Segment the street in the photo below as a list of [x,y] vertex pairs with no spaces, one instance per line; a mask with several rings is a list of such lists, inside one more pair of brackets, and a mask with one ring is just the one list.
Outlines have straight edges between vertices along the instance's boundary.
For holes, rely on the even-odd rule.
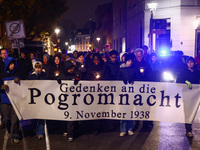
[[[48,133],[48,138],[42,140],[38,140],[35,135],[28,134],[24,131],[22,134],[23,138],[21,140],[19,144],[11,144],[10,140],[7,135],[5,129],[0,130],[0,149],[5,150],[43,150],[47,149],[56,150],[89,150],[200,150],[200,120],[199,118],[200,114],[199,110],[193,124],[193,128],[194,138],[187,138],[185,135],[185,128],[184,124],[179,123],[163,122],[154,122],[154,126],[152,131],[146,131],[142,130],[142,122],[140,121],[139,127],[135,130],[134,128],[135,134],[132,136],[127,135],[124,137],[119,137],[119,126],[113,131],[104,131],[96,135],[88,131],[83,131],[85,127],[81,129],[82,133],[75,138],[73,142],[68,142],[66,137],[64,137],[60,131],[60,125],[51,122],[47,123]],[[51,126],[54,124],[56,126]]]

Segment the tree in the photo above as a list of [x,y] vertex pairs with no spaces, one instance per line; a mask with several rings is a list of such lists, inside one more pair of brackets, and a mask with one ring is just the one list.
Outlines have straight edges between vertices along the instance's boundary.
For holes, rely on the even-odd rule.
[[37,38],[41,36],[41,34],[51,33],[54,32],[54,28],[56,24],[59,20],[62,15],[67,9],[66,4],[67,0],[13,0],[3,0],[1,4],[0,5],[0,18],[3,22],[7,21],[18,20],[23,20],[24,22],[27,38],[27,39],[31,40],[37,37]]

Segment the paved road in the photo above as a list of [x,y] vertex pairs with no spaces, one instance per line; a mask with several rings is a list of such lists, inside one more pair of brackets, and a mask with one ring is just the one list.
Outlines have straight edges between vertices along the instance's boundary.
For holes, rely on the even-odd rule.
[[132,136],[119,137],[119,126],[113,131],[105,131],[97,135],[94,134],[86,130],[83,132],[86,126],[81,129],[83,133],[78,136],[73,142],[68,142],[66,137],[62,136],[62,133],[58,130],[60,127],[59,122],[55,128],[55,121],[53,124],[52,122],[48,123],[48,141],[42,140],[38,140],[34,135],[26,134],[27,130],[24,131],[22,139],[19,144],[11,144],[5,133],[6,133],[6,129],[0,130],[0,150],[46,150],[48,147],[52,150],[200,150],[200,113],[198,112],[197,116],[194,121],[193,126],[194,138],[187,138],[185,135],[185,128],[184,124],[177,123],[159,122],[154,122],[154,127],[150,132],[142,130],[142,123],[141,121],[139,127],[135,130],[135,134]]

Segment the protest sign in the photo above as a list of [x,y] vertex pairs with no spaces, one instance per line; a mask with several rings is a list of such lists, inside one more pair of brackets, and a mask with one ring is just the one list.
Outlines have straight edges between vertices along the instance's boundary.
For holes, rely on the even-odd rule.
[[74,85],[73,81],[63,80],[61,84],[58,84],[57,81],[49,80],[33,80],[29,81],[21,81],[19,85],[11,81],[7,81],[9,88],[8,95],[15,110],[20,120],[33,119],[42,119],[59,120],[74,121],[83,120],[106,119],[131,120],[143,120],[164,121],[185,123],[192,123],[198,108],[200,99],[200,85],[193,85],[192,90],[188,88],[186,84],[182,84],[161,82],[135,82],[133,85],[129,84],[125,85],[122,81],[80,81],[78,85]]

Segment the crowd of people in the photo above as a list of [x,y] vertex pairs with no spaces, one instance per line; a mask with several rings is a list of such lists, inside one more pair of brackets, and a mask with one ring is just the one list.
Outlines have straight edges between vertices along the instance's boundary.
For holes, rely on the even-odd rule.
[[[73,54],[66,54],[65,52],[61,54],[57,54],[53,57],[45,53],[39,59],[34,52],[29,52],[27,55],[27,51],[21,49],[20,58],[16,59],[8,56],[8,52],[6,48],[1,49],[0,73],[1,85],[1,115],[0,124],[2,129],[5,124],[8,133],[14,143],[19,143],[19,121],[5,92],[8,86],[4,84],[4,80],[13,80],[17,83],[21,80],[57,80],[59,84],[63,80],[73,80],[76,86],[80,80],[122,80],[126,84],[134,84],[134,81],[143,81],[162,82],[162,75],[163,67],[162,63],[159,59],[159,55],[155,53],[148,54],[148,47],[144,46],[143,48],[138,48],[133,51],[129,49],[125,52],[119,54],[117,50],[112,50],[109,52],[102,53],[89,51],[89,52],[74,51]],[[187,58],[185,65],[182,69],[183,71],[177,78],[177,83],[186,83],[190,89],[193,84],[199,84],[200,76],[199,70],[200,68],[196,63],[200,63],[200,53],[196,58],[190,57]],[[120,121],[120,136],[133,135],[133,121]],[[74,124],[73,120],[68,122],[63,122],[63,124],[66,128],[64,135],[68,134],[68,140],[73,142],[74,132]],[[44,138],[44,120],[36,120],[36,134],[38,139]],[[144,121],[142,126],[151,128],[153,125],[153,121]],[[192,136],[191,124],[187,124],[186,127],[187,135]],[[95,126],[97,133],[99,130],[99,121],[94,121]]]

